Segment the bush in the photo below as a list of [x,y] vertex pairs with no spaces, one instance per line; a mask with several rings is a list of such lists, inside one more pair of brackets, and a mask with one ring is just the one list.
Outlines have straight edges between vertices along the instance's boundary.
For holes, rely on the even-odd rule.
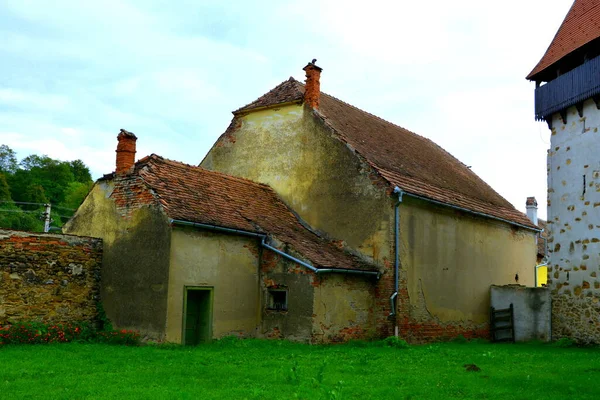
[[109,331],[97,332],[96,336],[94,341],[100,343],[112,344],[119,345],[123,345],[136,346],[140,344],[140,336],[139,332],[135,331],[127,330],[115,330]]
[[0,344],[36,344],[68,342],[72,341],[80,337],[82,333],[85,329],[78,325],[68,324],[57,324],[49,325],[36,322],[20,322],[4,328],[0,328]]
[[97,331],[90,327],[89,323],[73,324],[46,324],[38,322],[19,322],[5,327],[0,327],[0,345],[7,344],[34,344],[63,343],[77,341],[93,342],[114,344],[137,345],[140,343],[140,336],[138,332],[125,330],[117,331]]
[[396,348],[400,348],[404,349],[409,347],[408,343],[404,340],[394,336],[390,336],[383,340],[383,343],[387,346]]

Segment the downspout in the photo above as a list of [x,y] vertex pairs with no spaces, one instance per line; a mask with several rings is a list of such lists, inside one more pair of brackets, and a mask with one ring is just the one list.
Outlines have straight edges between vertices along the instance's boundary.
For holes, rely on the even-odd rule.
[[391,295],[390,300],[391,311],[389,315],[396,317],[395,320],[396,321],[394,329],[395,331],[394,333],[397,338],[398,334],[398,328],[396,310],[397,299],[399,288],[399,250],[400,242],[399,221],[400,223],[399,207],[402,202],[402,198],[404,193],[401,189],[396,186],[394,189],[393,193],[398,194],[398,200],[395,204],[394,209],[394,218],[395,240],[395,248],[394,271],[394,293]]
[[293,262],[294,262],[310,270],[316,274],[325,273],[341,273],[363,275],[368,275],[375,276],[378,280],[380,276],[380,272],[376,271],[370,271],[346,269],[328,268],[317,268],[266,243],[267,235],[253,232],[207,224],[186,221],[180,220],[170,219],[170,224],[185,226],[189,226],[204,229],[215,231],[241,235],[261,239],[260,244],[261,246],[270,250]]

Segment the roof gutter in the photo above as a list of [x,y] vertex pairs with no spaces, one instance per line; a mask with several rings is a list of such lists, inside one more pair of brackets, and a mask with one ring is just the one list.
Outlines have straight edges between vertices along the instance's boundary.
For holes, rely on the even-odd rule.
[[378,280],[381,274],[377,271],[356,270],[339,268],[317,268],[266,243],[268,235],[242,230],[223,227],[215,225],[191,222],[182,220],[170,219],[169,221],[171,225],[188,226],[203,229],[240,235],[242,236],[253,237],[261,240],[260,243],[261,247],[271,250],[277,254],[310,270],[316,274],[327,273],[338,273],[375,276]]
[[487,214],[475,211],[469,209],[435,200],[408,192],[404,192],[405,195],[425,201],[447,207],[466,212],[472,214],[495,220],[504,222],[508,224],[513,225],[529,230],[536,232],[540,232],[543,230],[540,228],[535,228],[509,220],[497,217]]

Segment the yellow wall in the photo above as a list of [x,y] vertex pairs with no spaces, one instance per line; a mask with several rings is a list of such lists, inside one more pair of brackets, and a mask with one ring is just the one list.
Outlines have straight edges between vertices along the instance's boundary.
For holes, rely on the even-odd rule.
[[392,202],[383,190],[373,185],[373,177],[369,175],[370,169],[362,163],[352,150],[341,141],[301,105],[291,105],[280,108],[253,112],[237,119],[236,130],[222,136],[200,165],[206,168],[268,184],[307,222],[314,228],[324,231],[334,239],[344,239],[348,245],[381,264],[390,255],[389,231],[393,228],[390,223]]
[[253,239],[238,236],[174,227],[172,233],[171,256],[169,282],[166,337],[169,342],[181,343],[182,337],[184,286],[214,287],[212,333],[214,338],[230,335],[255,336],[260,322],[260,295],[258,271],[258,243]]
[[402,269],[406,274],[410,299],[411,315],[415,320],[425,320],[431,316],[443,323],[465,320],[484,324],[489,318],[490,285],[515,284],[515,274],[519,275],[519,284],[534,286],[534,277],[532,269],[536,260],[536,246],[534,232],[512,228],[506,224],[472,216],[468,214],[437,206],[405,196],[400,208],[402,243],[401,255]]
[[350,339],[367,339],[376,337],[377,332],[375,326],[376,316],[374,312],[375,306],[375,279],[361,276],[336,274],[328,274],[314,278],[319,284],[315,285],[314,294],[313,339],[316,342],[346,341]]
[[537,273],[536,271],[537,277],[537,286],[539,287],[547,285],[548,276],[548,268],[547,266],[537,267]]

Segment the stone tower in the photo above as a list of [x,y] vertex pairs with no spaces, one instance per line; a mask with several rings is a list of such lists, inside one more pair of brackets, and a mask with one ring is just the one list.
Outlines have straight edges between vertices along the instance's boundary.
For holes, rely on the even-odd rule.
[[600,0],[575,0],[572,6],[546,52],[527,78],[536,82],[535,97],[535,119],[546,121],[551,131],[551,144],[548,153],[548,245],[549,253],[548,284],[552,290],[553,306],[552,326],[554,338],[569,337],[584,343],[600,343],[600,94]]

